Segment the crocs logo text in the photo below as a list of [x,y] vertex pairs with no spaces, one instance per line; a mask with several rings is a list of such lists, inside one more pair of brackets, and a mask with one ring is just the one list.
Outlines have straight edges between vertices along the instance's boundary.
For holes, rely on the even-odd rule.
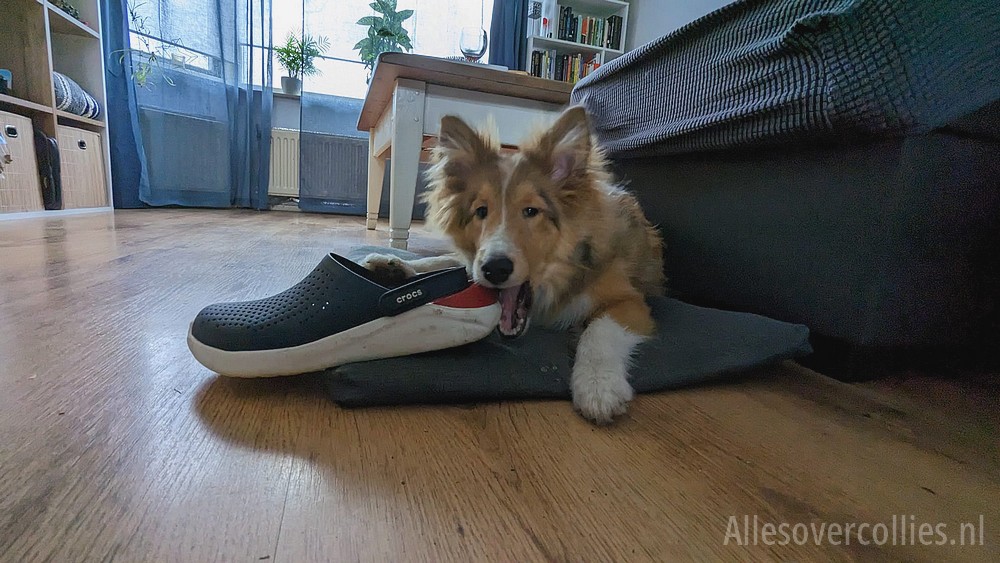
[[406,294],[400,296],[396,298],[396,302],[400,304],[414,299],[419,297],[423,295],[423,291],[421,289],[417,289]]

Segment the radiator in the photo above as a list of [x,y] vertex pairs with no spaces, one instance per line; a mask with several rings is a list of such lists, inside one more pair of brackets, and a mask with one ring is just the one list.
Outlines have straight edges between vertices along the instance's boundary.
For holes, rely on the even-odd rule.
[[342,206],[353,207],[360,205],[363,210],[367,196],[368,139],[304,131],[301,135],[301,156],[300,191],[299,195],[301,200],[312,200],[345,211]]
[[299,130],[273,128],[271,135],[270,170],[268,193],[273,196],[290,197],[297,197],[299,193]]
[[[366,200],[367,186],[368,142],[366,138],[353,137],[285,129],[273,129],[270,161],[269,196],[296,197],[343,202]],[[301,174],[300,166],[305,166],[306,174]]]

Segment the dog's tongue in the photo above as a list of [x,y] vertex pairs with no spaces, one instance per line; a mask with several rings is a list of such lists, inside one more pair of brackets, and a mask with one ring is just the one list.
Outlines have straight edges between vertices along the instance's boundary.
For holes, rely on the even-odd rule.
[[520,286],[500,289],[499,300],[502,309],[499,323],[499,327],[502,333],[510,334],[515,331],[519,321],[518,314],[518,310],[519,306],[518,301]]

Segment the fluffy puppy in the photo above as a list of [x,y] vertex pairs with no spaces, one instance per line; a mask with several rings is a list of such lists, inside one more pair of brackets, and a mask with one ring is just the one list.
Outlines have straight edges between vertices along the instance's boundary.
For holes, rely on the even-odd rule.
[[390,256],[371,255],[363,263],[369,268],[408,276],[458,263],[466,266],[477,283],[498,290],[503,313],[497,330],[504,336],[519,337],[532,322],[555,327],[581,329],[571,380],[574,407],[586,418],[601,425],[624,413],[634,393],[627,379],[628,364],[636,346],[656,329],[644,297],[663,294],[662,239],[643,214],[635,199],[613,181],[604,158],[595,145],[585,110],[571,106],[549,128],[523,143],[516,153],[503,152],[494,133],[475,131],[458,117],[447,116],[442,119],[438,145],[433,154],[434,165],[429,171],[430,188],[426,196],[428,222],[452,239],[456,255],[405,261]]

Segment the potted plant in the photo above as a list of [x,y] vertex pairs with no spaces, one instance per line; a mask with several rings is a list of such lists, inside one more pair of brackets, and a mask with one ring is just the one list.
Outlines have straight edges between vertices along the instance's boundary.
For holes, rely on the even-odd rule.
[[412,44],[407,30],[401,24],[413,15],[414,11],[409,9],[396,11],[397,0],[376,0],[370,3],[371,8],[381,16],[366,16],[359,19],[357,25],[367,26],[367,36],[354,46],[354,50],[359,51],[360,58],[368,72],[368,80],[370,80],[373,67],[379,55],[384,52],[400,52],[404,49],[408,52],[412,50]]
[[[177,57],[183,59],[183,55],[171,54],[170,50],[176,47],[168,47],[168,43],[154,40],[147,26],[149,16],[143,15],[146,2],[137,0],[131,0],[126,4],[129,20],[129,27],[136,33],[132,36],[138,41],[134,45],[115,52],[119,54],[119,64],[129,71],[131,79],[141,88],[152,88],[155,83],[155,77],[160,76],[169,86],[175,86],[175,83],[167,71],[172,67],[183,66],[183,60],[179,61]],[[180,39],[169,42],[180,48]],[[173,66],[166,61],[173,61]]]
[[314,37],[308,34],[296,35],[290,32],[284,44],[274,49],[275,54],[279,63],[286,71],[287,75],[281,77],[281,83],[282,91],[291,95],[301,95],[302,77],[316,75],[320,71],[315,67],[314,59],[322,54],[329,46],[329,40],[324,36]]

